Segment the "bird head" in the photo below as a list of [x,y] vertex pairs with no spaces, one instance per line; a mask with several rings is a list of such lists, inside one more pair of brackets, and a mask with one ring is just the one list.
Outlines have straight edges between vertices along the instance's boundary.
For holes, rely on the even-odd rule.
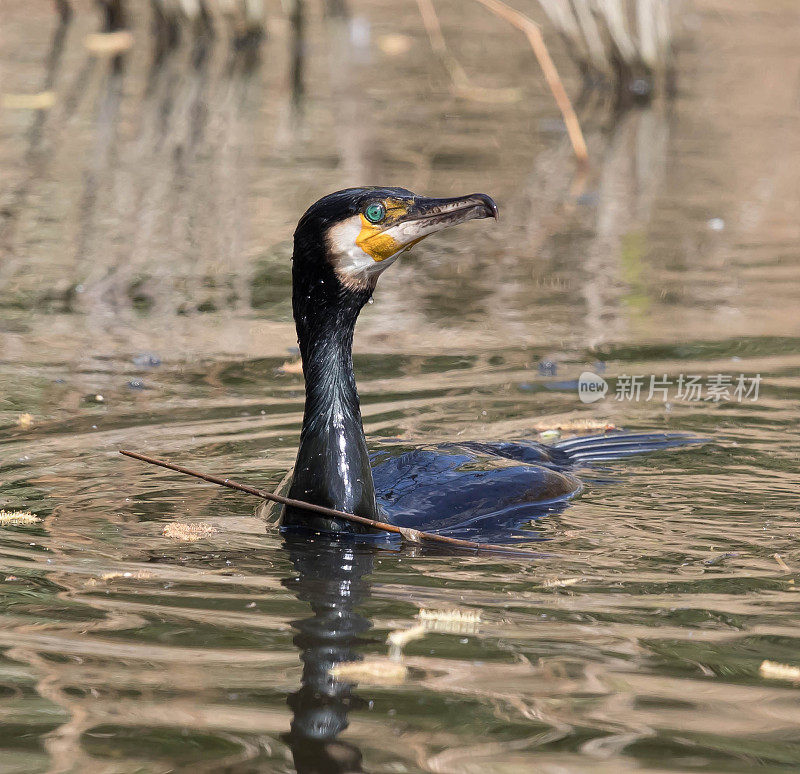
[[370,296],[381,273],[405,251],[429,235],[448,227],[478,218],[497,217],[497,205],[488,195],[478,194],[449,198],[433,198],[421,197],[404,188],[370,187],[345,189],[326,196],[311,206],[299,221],[295,234],[294,271],[295,283],[300,279],[309,280],[314,274],[335,283],[337,293]]

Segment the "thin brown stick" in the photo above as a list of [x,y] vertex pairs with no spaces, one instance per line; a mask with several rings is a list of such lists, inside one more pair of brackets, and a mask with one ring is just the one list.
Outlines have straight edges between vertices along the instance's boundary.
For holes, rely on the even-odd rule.
[[424,541],[435,542],[476,551],[487,551],[519,554],[531,557],[539,557],[536,553],[505,546],[487,544],[435,534],[409,528],[400,527],[342,511],[282,496],[225,478],[217,477],[129,450],[120,450],[121,454],[131,458],[203,480],[210,483],[240,491],[266,500],[335,518],[342,519],[376,529],[398,534],[412,543],[420,543]]
[[476,0],[488,9],[522,31],[527,37],[544,75],[545,79],[562,114],[575,155],[579,162],[584,163],[588,162],[588,151],[579,122],[559,75],[547,48],[539,26],[527,16],[509,6],[501,0]]

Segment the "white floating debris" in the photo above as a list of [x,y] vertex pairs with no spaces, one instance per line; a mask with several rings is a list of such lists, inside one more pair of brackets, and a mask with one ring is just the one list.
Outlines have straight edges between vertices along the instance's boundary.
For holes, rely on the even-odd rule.
[[51,91],[44,91],[30,94],[17,94],[9,93],[3,94],[0,98],[0,104],[3,108],[11,110],[39,110],[51,108],[55,103],[55,94]]
[[185,542],[197,542],[219,531],[211,525],[200,522],[196,523],[187,523],[175,522],[166,525],[161,532],[163,536]]
[[421,609],[417,615],[425,627],[426,631],[450,634],[476,634],[481,620],[481,615],[480,611],[454,609],[446,610],[437,610]]
[[800,667],[764,660],[761,664],[759,670],[760,675],[765,678],[787,681],[787,682],[800,683]]
[[404,682],[409,669],[403,664],[385,657],[374,657],[360,661],[347,662],[338,664],[330,670],[331,676],[338,680],[342,680],[379,685],[398,685]]
[[391,33],[380,36],[377,41],[378,46],[383,53],[388,56],[400,56],[406,54],[411,48],[413,44],[413,39],[406,35],[397,33]]
[[86,36],[84,43],[87,50],[92,54],[99,56],[107,56],[116,55],[130,49],[133,45],[133,35],[128,31],[122,30],[108,33],[94,33]]
[[22,429],[29,429],[34,423],[34,416],[29,413],[20,414],[17,420],[17,425]]
[[573,577],[569,578],[559,579],[557,578],[544,580],[541,585],[545,588],[555,588],[572,586],[580,582],[582,578]]
[[28,511],[12,511],[0,510],[0,526],[13,525],[28,525],[35,524],[41,521],[39,517]]

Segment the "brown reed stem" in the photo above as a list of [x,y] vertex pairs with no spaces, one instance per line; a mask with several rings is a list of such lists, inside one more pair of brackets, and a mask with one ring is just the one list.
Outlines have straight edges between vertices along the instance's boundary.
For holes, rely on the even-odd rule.
[[539,26],[527,16],[509,6],[501,0],[476,0],[482,5],[523,32],[527,37],[558,107],[562,114],[575,155],[579,162],[584,164],[588,162],[588,151],[579,122],[559,75],[547,48]]

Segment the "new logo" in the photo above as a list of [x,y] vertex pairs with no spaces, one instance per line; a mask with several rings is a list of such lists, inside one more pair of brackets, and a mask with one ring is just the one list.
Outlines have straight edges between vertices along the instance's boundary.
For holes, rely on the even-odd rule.
[[578,393],[580,401],[587,404],[595,402],[604,398],[608,390],[608,383],[601,377],[592,372],[586,371],[580,374],[578,382]]

